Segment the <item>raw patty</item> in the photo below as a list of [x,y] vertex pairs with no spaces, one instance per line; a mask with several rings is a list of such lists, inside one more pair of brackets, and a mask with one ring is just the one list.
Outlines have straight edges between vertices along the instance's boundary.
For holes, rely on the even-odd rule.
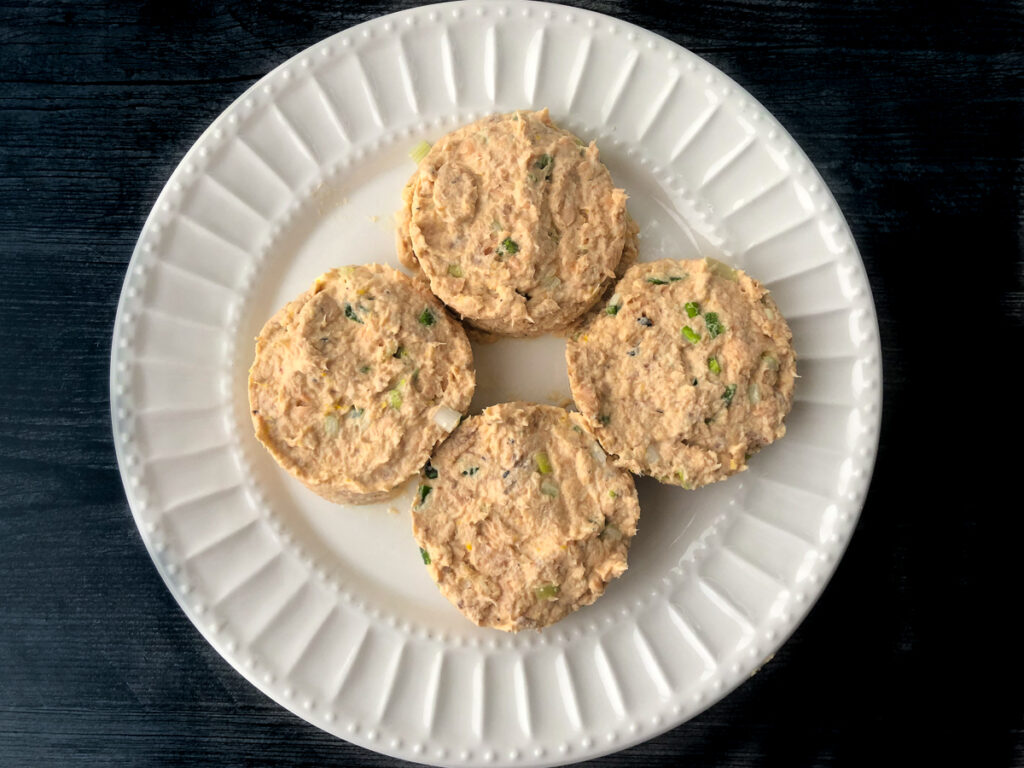
[[437,296],[466,320],[482,330],[513,336],[529,336],[564,328],[579,318],[601,295],[622,260],[628,229],[625,191],[615,188],[593,142],[588,147],[570,132],[555,127],[545,110],[492,116],[454,131],[437,142],[419,165],[403,192],[403,209],[397,214],[397,243],[400,260],[408,266],[419,265]]
[[578,414],[551,406],[514,402],[492,406],[463,422],[426,465],[413,511],[413,530],[428,570],[445,596],[466,616],[479,625],[510,631],[545,627],[599,598],[608,582],[626,570],[629,541],[636,533],[639,505],[632,477],[611,463]]
[[767,291],[754,279],[713,259],[685,261],[664,260],[636,265],[628,270],[606,306],[597,308],[568,343],[566,354],[573,400],[601,442],[623,468],[686,488],[697,488],[745,469],[747,457],[785,434],[784,419],[792,404],[796,368],[790,330]]
[[453,429],[470,402],[476,384],[471,351],[465,332],[423,285],[387,266],[373,264],[332,270],[316,279],[311,289],[284,307],[267,322],[257,339],[255,360],[249,374],[249,397],[256,436],[284,468],[319,495],[338,503],[364,503],[385,498],[422,466],[437,443]]

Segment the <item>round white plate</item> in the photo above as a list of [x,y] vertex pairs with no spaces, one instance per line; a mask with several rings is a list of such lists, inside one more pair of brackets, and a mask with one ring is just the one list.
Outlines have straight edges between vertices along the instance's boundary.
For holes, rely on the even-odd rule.
[[[866,274],[843,217],[811,163],[774,119],[748,94],[705,61],[659,36],[598,14],[551,4],[476,0],[417,8],[348,28],[273,70],[226,110],[189,151],[156,201],[128,269],[114,331],[110,390],[115,446],[130,505],[154,562],[186,614],[224,657],[267,695],[315,725],[359,745],[410,760],[444,765],[553,765],[596,756],[649,738],[690,718],[749,676],[787,637],[825,586],[853,531],[869,482],[879,430],[880,370],[877,326]],[[511,636],[471,625],[435,590],[410,532],[411,487],[392,503],[345,508],[322,501],[283,473],[254,439],[247,409],[246,376],[255,336],[266,318],[331,266],[375,261],[395,264],[393,221],[401,187],[414,169],[409,148],[491,112],[546,106],[559,123],[597,144],[641,229],[642,259],[714,256],[749,271],[768,285],[792,326],[801,374],[786,437],[752,459],[750,471],[696,493],[639,480],[642,513],[627,573],[597,602],[547,630]],[[474,408],[509,399],[568,403],[563,338],[549,337],[475,346],[479,382]]]

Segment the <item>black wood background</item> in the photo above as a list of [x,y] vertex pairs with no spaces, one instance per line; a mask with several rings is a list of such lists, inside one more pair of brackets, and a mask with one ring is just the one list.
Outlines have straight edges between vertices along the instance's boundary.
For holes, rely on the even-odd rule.
[[[861,522],[837,574],[804,624],[757,676],[695,720],[639,747],[594,762],[601,766],[1024,765],[1020,662],[1021,558],[1015,555],[1024,503],[1014,489],[1020,458],[1024,156],[1024,7],[1021,3],[797,2],[737,0],[625,2],[582,0],[581,5],[632,21],[680,42],[735,78],[780,119],[816,163],[845,213],[865,258],[880,316],[885,372],[884,422],[878,466]],[[126,504],[112,449],[107,396],[110,334],[124,270],[149,207],[180,157],[223,108],[268,70],[309,45],[353,24],[406,7],[408,3],[143,1],[0,2],[0,693],[0,765],[284,765],[392,765],[398,762],[332,738],[277,706],[243,680],[210,648],[176,606],[146,555]]]

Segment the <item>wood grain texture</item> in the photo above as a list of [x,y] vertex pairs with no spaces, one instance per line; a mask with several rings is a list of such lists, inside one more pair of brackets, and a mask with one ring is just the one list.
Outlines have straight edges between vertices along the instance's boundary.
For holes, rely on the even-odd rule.
[[[808,766],[889,764],[1024,765],[1019,645],[1010,623],[1019,611],[1019,558],[1013,551],[1021,500],[1006,481],[1020,456],[1018,359],[1024,342],[1024,53],[1024,4],[980,3],[707,1],[634,3],[586,0],[577,4],[650,28],[702,55],[754,94],[793,134],[831,186],[864,255],[880,316],[885,372],[884,428],[876,473],[860,526],[834,580],[802,626],[753,680],[691,722],[638,747],[593,762],[603,766]],[[398,765],[321,732],[264,698],[209,647],[177,607],[149,560],[126,505],[112,449],[107,395],[110,336],[121,282],[141,225],[171,170],[204,128],[249,85],[283,60],[336,31],[410,3],[77,1],[0,2],[0,494],[0,766]]]

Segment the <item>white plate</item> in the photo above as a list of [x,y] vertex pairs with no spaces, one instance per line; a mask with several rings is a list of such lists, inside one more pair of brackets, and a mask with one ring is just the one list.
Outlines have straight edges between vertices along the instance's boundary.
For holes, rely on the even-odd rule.
[[[271,72],[224,112],[190,150],[156,201],[128,269],[114,331],[110,394],[117,456],[131,507],[156,566],[189,618],[232,665],[274,700],[321,728],[368,748],[414,761],[460,765],[551,765],[596,756],[641,741],[691,718],[750,675],[794,629],[829,579],[854,527],[870,478],[879,429],[880,371],[877,326],[864,268],[840,211],[808,159],[775,120],[736,84],[701,59],[661,37],[601,15],[554,5],[483,0],[423,7],[378,19],[331,36]],[[748,473],[693,493],[640,479],[642,514],[627,573],[599,601],[544,632],[512,636],[471,626],[438,592],[422,567],[409,522],[410,489],[392,504],[347,508],[330,505],[285,476],[252,436],[244,384],[256,334],[267,317],[330,266],[371,261],[395,264],[392,222],[402,184],[414,169],[408,149],[490,112],[544,106],[566,127],[598,143],[614,177],[631,194],[630,209],[642,228],[642,259],[712,255],[748,270],[769,285],[794,332],[801,377],[786,437],[754,458]],[[563,403],[569,396],[561,339],[551,337],[475,347],[479,381],[474,407],[513,398]]]

